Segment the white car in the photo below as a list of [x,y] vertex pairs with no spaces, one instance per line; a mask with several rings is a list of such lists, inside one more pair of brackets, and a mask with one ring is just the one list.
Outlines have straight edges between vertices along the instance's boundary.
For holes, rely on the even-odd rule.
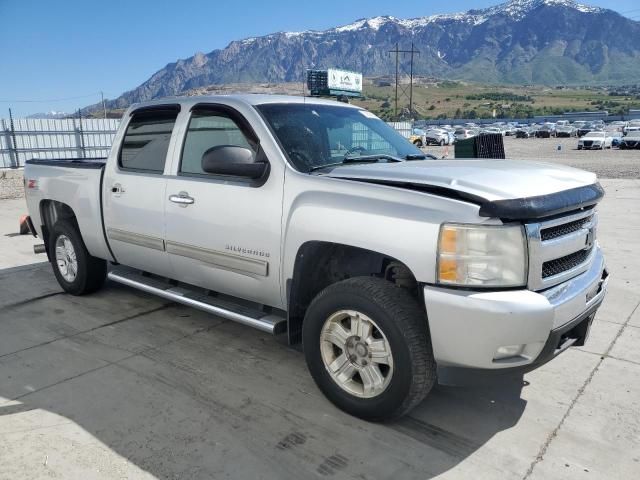
[[488,128],[483,128],[480,133],[489,134],[498,134],[504,136],[505,136],[505,131],[498,127],[486,127]]
[[457,129],[454,133],[456,141],[471,138],[477,135],[477,131],[472,129],[462,128],[461,129]]
[[448,131],[443,129],[438,129],[434,128],[426,131],[424,137],[427,145],[432,144],[443,146],[450,143],[450,139]]
[[578,150],[587,149],[600,149],[611,148],[613,139],[609,132],[601,131],[591,131],[579,139],[578,144]]

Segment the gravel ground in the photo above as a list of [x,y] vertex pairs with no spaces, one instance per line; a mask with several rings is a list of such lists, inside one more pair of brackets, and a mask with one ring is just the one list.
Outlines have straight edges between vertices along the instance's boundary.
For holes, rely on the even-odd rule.
[[10,199],[22,197],[24,195],[23,184],[23,169],[18,169],[14,170],[8,169],[0,169],[0,200],[5,199]]
[[[604,150],[577,150],[577,138],[525,139],[518,139],[511,137],[505,137],[505,150],[507,158],[518,160],[532,160],[562,164],[594,172],[601,178],[625,178],[636,179],[640,178],[640,150],[620,150],[616,148]],[[439,147],[429,146],[424,150],[437,156],[444,155],[447,147]],[[449,148],[449,157],[454,157],[454,146]],[[562,147],[558,151],[558,146]]]

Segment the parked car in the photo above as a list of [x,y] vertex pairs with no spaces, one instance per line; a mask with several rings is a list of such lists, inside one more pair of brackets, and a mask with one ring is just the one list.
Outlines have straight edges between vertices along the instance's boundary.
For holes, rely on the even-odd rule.
[[556,137],[572,137],[577,136],[577,130],[572,126],[568,124],[566,124],[562,125],[556,126]]
[[624,134],[625,136],[630,134],[640,132],[640,125],[633,125],[631,124],[624,128]]
[[535,134],[536,138],[546,138],[555,137],[556,135],[556,129],[555,124],[547,123],[543,124],[540,128],[536,130]]
[[517,129],[515,125],[511,124],[506,124],[503,129],[504,131],[504,135],[507,136],[515,136]]
[[587,149],[600,149],[611,148],[612,144],[612,137],[603,131],[592,131],[580,138],[578,142],[578,150]]
[[501,128],[497,127],[487,127],[480,130],[480,133],[487,134],[498,134],[503,136],[506,134],[505,133]]
[[521,127],[516,130],[515,137],[518,138],[530,138],[534,136],[535,136],[535,134],[532,128],[528,127]]
[[419,128],[414,128],[410,137],[409,136],[409,141],[417,147],[421,147],[427,145],[427,143],[425,137],[425,131]]
[[619,145],[619,149],[640,149],[640,131],[632,131],[625,136],[621,138]]
[[436,129],[432,128],[425,132],[425,139],[426,145],[432,144],[441,146],[449,144],[450,140],[449,135],[447,131],[443,129]]
[[623,136],[621,132],[616,132],[611,134],[611,147],[617,147],[619,148],[622,142],[623,138]]
[[[73,296],[98,291],[107,279],[286,338],[290,345],[301,345],[310,374],[326,397],[348,413],[370,420],[396,419],[423,401],[441,375],[457,371],[521,373],[542,365],[571,346],[583,346],[606,291],[608,273],[596,237],[597,205],[604,193],[593,173],[562,166],[503,160],[419,160],[424,154],[373,114],[352,105],[312,98],[260,95],[167,98],[134,105],[125,112],[107,159],[29,159],[24,170],[29,229],[42,240],[59,286]],[[568,361],[560,374],[570,377],[576,374]]]
[[577,132],[577,136],[579,137],[583,137],[584,136],[593,130],[595,130],[595,126],[590,123],[586,123],[584,124],[578,128]]
[[457,129],[454,133],[456,141],[461,140],[462,140],[473,137],[477,135],[477,131],[471,129],[465,128],[461,129]]

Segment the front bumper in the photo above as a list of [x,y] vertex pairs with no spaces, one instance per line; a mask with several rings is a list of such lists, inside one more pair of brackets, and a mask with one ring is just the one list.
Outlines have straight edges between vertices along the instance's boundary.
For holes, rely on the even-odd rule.
[[[572,345],[584,344],[592,320],[605,295],[608,279],[603,257],[599,247],[589,270],[561,284],[543,291],[517,290],[486,292],[450,289],[427,285],[423,289],[434,355],[439,368],[449,367],[498,371],[530,370],[546,362]],[[520,346],[520,351],[512,356],[499,355],[499,348]]]

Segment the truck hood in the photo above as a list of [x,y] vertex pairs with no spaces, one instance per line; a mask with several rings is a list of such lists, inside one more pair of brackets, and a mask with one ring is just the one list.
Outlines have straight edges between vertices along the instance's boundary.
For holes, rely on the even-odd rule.
[[[467,159],[437,160],[411,161],[394,163],[358,164],[338,167],[327,173],[328,177],[375,183],[445,195],[476,203],[481,206],[481,215],[508,218],[538,218],[597,203],[603,194],[595,174],[574,168],[543,163],[505,160]],[[507,210],[499,207],[496,211],[496,206],[508,206]]]

